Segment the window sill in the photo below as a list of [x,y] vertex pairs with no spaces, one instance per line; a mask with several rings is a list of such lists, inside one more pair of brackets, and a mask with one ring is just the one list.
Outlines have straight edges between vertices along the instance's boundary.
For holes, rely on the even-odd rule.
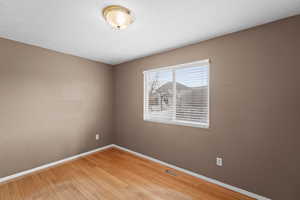
[[144,121],[149,122],[159,123],[166,124],[176,125],[183,126],[193,127],[198,128],[209,129],[209,125],[201,123],[195,123],[183,121],[172,121],[162,120],[148,119],[144,119]]

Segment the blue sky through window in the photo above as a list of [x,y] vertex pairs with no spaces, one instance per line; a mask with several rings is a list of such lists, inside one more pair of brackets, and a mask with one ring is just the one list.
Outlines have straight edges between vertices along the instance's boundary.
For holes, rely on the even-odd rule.
[[[176,69],[175,74],[176,72],[176,82],[183,84],[189,87],[194,87],[207,86],[208,84],[208,66],[202,66],[198,67],[196,66],[194,67],[189,67],[180,69]],[[151,73],[149,77],[151,81],[155,80],[157,78],[159,79],[160,85],[162,85],[168,82],[172,82],[172,70],[161,70],[163,71],[155,72]]]
[[176,81],[189,87],[197,87],[204,86],[208,85],[208,67],[206,66],[202,66],[200,67],[192,67],[184,68],[176,70]]

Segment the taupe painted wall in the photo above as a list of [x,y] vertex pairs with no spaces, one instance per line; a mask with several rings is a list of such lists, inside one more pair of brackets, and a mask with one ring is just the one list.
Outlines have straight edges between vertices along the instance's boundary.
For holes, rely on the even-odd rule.
[[[115,93],[115,140],[117,144],[218,180],[276,200],[294,200],[300,197],[299,183],[300,153],[300,15],[291,18],[214,39],[180,49],[140,59],[114,67]],[[196,128],[147,122],[143,121],[143,70],[211,58],[211,129]],[[215,160],[218,155],[224,158],[224,167],[215,166]]]
[[[35,167],[108,144],[112,144],[112,109],[113,87],[112,68],[106,65],[28,45],[0,38],[0,178],[14,173]],[[103,133],[103,139],[99,142],[95,140],[96,131]]]

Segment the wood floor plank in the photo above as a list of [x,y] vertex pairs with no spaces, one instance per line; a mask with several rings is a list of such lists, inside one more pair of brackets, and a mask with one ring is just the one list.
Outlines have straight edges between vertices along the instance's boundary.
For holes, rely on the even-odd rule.
[[4,199],[10,199],[10,195],[9,188],[8,184],[4,185],[0,185],[0,198],[1,200]]
[[[11,200],[63,200],[67,199],[78,200],[178,200],[252,200],[254,199],[246,196],[205,181],[168,167],[134,155],[116,148],[110,148],[48,169],[31,174],[22,178],[11,181],[0,185],[0,199]],[[171,170],[174,175],[166,173],[166,170]]]

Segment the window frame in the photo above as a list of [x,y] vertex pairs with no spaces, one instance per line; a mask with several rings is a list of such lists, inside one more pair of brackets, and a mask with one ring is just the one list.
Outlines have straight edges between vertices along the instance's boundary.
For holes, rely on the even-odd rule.
[[[143,82],[144,86],[143,87],[144,91],[143,102],[143,120],[149,122],[177,125],[186,126],[192,127],[209,129],[210,127],[210,66],[210,59],[206,59],[204,60],[196,61],[194,62],[181,64],[177,65],[162,67],[146,70],[143,71],[143,77],[144,81]],[[207,119],[207,123],[202,123],[185,121],[177,120],[169,120],[157,119],[149,118],[148,113],[148,105],[145,104],[145,99],[148,99],[147,81],[147,76],[144,74],[151,72],[155,72],[165,70],[170,70],[187,68],[192,67],[198,67],[200,66],[207,66],[208,72],[208,86],[207,84],[208,92],[208,105],[207,109],[208,109]]]

